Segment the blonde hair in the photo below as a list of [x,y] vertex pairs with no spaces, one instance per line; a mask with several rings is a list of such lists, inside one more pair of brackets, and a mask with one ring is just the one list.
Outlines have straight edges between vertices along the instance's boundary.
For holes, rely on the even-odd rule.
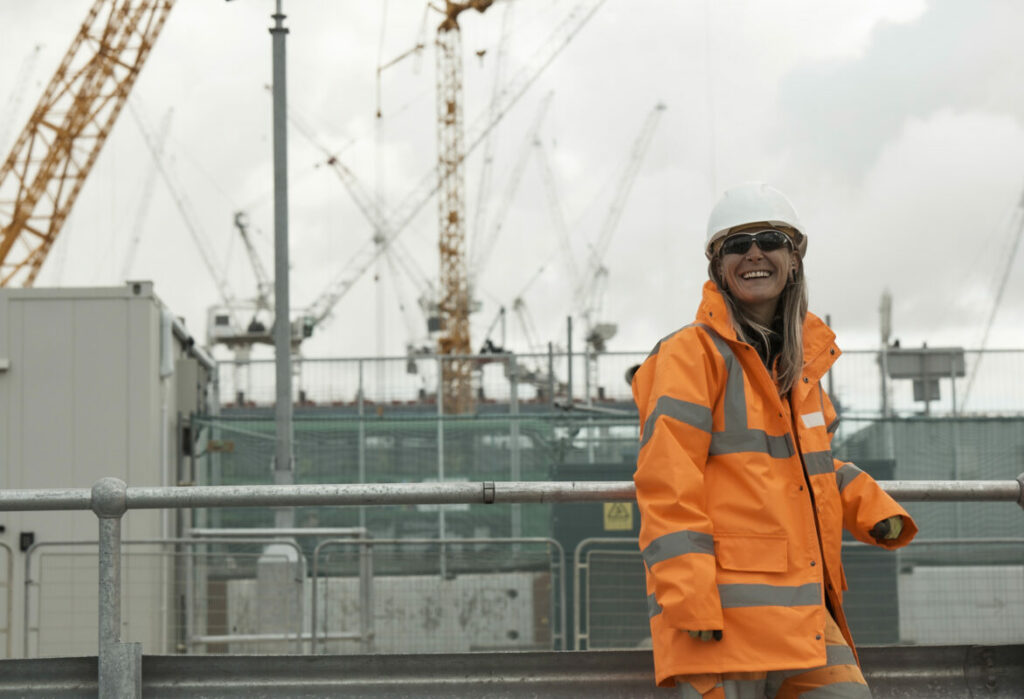
[[[800,260],[780,296],[775,315],[782,320],[782,346],[778,358],[776,382],[780,395],[786,395],[801,375],[803,364],[803,327],[808,305],[808,295],[802,260]],[[749,344],[752,339],[748,331],[756,332],[767,348],[772,329],[753,320],[735,300],[719,274],[720,251],[716,251],[708,265],[709,278],[714,281],[724,298],[738,337]]]

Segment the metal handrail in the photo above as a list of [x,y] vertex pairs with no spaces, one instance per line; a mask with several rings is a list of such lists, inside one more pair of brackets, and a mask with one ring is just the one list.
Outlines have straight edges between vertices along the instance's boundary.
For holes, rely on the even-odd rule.
[[[98,484],[116,481],[124,492],[117,504],[125,509],[152,509],[227,506],[235,507],[328,505],[335,506],[413,504],[468,504],[628,501],[635,500],[635,487],[630,481],[566,481],[562,482],[508,481],[350,484],[144,487],[126,487],[116,479],[101,479]],[[1023,474],[1015,480],[919,480],[878,481],[879,485],[895,499],[905,501],[962,502],[977,501],[1013,501],[1024,506],[1024,478]],[[94,489],[49,489],[0,491],[0,511],[84,510],[95,509]]]
[[[632,482],[451,482],[398,484],[130,487],[117,478],[102,478],[89,489],[0,490],[0,511],[91,510],[98,516],[99,541],[98,680],[100,697],[112,697],[141,683],[141,646],[120,641],[121,609],[120,551],[122,516],[130,509],[151,509],[232,506],[252,507],[318,505],[346,506],[359,505],[631,501],[636,497]],[[894,498],[909,501],[1013,501],[1024,507],[1024,473],[1015,480],[979,481],[883,481],[879,484]]]

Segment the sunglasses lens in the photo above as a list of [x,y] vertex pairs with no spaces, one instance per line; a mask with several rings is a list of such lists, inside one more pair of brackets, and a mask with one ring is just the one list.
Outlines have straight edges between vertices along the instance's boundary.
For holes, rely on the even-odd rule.
[[787,242],[787,238],[782,232],[772,230],[758,233],[755,238],[759,248],[763,251],[771,251],[776,250],[784,246]]
[[744,254],[748,252],[752,244],[756,242],[760,251],[770,252],[789,244],[789,238],[782,232],[775,230],[764,230],[756,234],[742,233],[729,237],[723,242],[721,250],[722,254]]
[[728,238],[723,242],[721,250],[722,254],[726,255],[731,254],[745,254],[750,248],[754,240],[754,236],[747,234],[740,234]]

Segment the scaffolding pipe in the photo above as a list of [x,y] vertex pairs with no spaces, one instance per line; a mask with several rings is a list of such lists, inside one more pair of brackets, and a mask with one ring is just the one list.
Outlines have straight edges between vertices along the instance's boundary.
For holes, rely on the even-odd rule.
[[[199,507],[330,506],[436,504],[583,502],[635,501],[634,484],[628,481],[496,482],[474,482],[284,485],[191,486],[181,487],[125,487],[126,509],[147,509]],[[969,481],[879,481],[879,485],[896,500],[906,501],[960,502],[981,501],[1011,501],[1023,505],[1024,473],[1015,480]],[[87,489],[0,490],[0,511],[81,510],[92,509],[92,491]]]

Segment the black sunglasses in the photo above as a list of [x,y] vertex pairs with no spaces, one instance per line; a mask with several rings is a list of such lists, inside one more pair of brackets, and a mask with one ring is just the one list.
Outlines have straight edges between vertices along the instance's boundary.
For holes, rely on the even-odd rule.
[[755,241],[761,251],[766,252],[777,250],[784,246],[793,246],[790,237],[781,231],[770,229],[752,233],[741,233],[727,237],[720,248],[722,255],[735,254],[743,254],[747,253]]

